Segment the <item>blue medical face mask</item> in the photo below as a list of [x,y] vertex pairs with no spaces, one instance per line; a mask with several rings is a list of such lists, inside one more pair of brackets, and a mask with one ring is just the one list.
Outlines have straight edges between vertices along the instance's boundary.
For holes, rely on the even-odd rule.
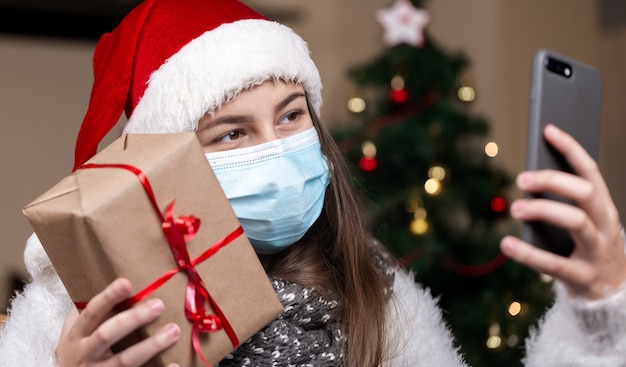
[[289,137],[246,148],[205,154],[216,175],[218,180],[253,247],[259,254],[273,254],[287,247],[302,238],[306,232],[321,214],[325,192],[330,180],[329,170],[314,127],[305,131]]

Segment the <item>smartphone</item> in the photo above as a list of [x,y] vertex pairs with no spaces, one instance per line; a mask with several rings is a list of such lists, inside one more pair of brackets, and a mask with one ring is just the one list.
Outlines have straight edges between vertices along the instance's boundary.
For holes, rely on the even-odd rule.
[[[547,49],[543,49],[536,52],[533,60],[530,96],[530,108],[527,145],[526,170],[555,169],[575,174],[565,159],[543,139],[543,130],[547,124],[552,123],[573,136],[586,150],[591,157],[597,161],[599,152],[602,88],[602,77],[597,69],[580,61]],[[569,256],[574,248],[574,243],[568,232],[560,228],[540,221],[522,223],[522,239],[538,247],[563,256]],[[526,197],[541,197],[576,205],[570,201],[550,193],[540,193],[538,194],[526,194]]]

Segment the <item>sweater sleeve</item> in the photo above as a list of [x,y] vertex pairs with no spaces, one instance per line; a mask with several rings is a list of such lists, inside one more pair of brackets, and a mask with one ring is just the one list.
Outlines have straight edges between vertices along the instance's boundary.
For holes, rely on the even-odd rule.
[[382,366],[388,366],[453,367],[467,367],[462,356],[459,351],[454,345],[453,337],[444,320],[442,312],[437,302],[428,289],[422,287],[415,282],[413,274],[403,270],[398,270],[395,275],[392,298],[387,307],[387,344],[388,358]]
[[540,322],[538,328],[532,330],[526,342],[527,351],[524,366],[529,367],[549,366],[556,367],[577,367],[622,366],[626,358],[626,284],[621,286],[616,293],[604,299],[598,300],[589,300],[570,297],[561,283],[555,283],[556,301]]
[[[569,296],[565,287],[561,282],[557,281],[554,286],[556,296],[554,305],[548,311],[540,321],[538,328],[530,330],[530,334],[526,342],[526,356],[524,362],[525,367],[551,366],[556,367],[578,367],[623,366],[626,358],[626,282],[613,294],[599,300],[590,300],[578,297]],[[622,228],[622,238],[626,249],[626,231]]]
[[47,256],[37,237],[33,234],[27,241],[24,257],[31,279],[22,292],[12,299],[5,324],[0,329],[0,367],[41,367],[56,366],[55,351],[66,314],[71,306],[71,301]]

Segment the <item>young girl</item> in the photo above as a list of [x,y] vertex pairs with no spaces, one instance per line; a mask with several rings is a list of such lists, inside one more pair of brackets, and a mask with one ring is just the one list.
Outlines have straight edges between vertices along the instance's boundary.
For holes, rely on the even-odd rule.
[[[466,366],[456,350],[434,299],[401,268],[369,233],[340,152],[320,122],[321,81],[305,42],[288,28],[268,20],[235,0],[146,0],[98,43],[94,57],[95,80],[90,104],[77,140],[75,169],[96,153],[98,144],[117,121],[124,108],[129,117],[124,133],[155,133],[196,131],[219,181],[260,258],[286,311],[218,364],[230,366]],[[570,258],[557,257],[510,236],[502,240],[502,251],[514,260],[556,278],[557,301],[527,343],[526,366],[622,366],[626,357],[626,289],[626,257],[619,218],[596,164],[572,138],[552,125],[545,129],[545,137],[572,165],[579,176],[553,171],[525,172],[518,177],[517,186],[525,192],[550,191],[576,201],[577,207],[540,200],[518,200],[511,206],[512,215],[521,220],[544,220],[567,229],[576,240],[576,249]],[[161,316],[164,305],[157,299],[145,301],[106,320],[113,307],[133,293],[128,280],[118,279],[92,299],[80,315],[70,300],[35,234],[28,240],[24,258],[33,279],[14,300],[0,339],[0,365],[5,366],[138,366],[179,340],[180,327],[173,323],[116,355],[109,347],[133,330]]]

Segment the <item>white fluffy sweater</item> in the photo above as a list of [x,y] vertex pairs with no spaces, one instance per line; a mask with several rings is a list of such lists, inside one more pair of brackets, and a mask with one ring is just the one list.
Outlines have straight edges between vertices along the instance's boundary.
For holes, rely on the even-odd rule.
[[[527,348],[525,362],[526,367],[548,366],[553,367],[565,366],[572,367],[626,366],[626,287],[607,299],[599,301],[589,301],[569,298],[558,283],[556,303],[545,316],[537,330],[533,330],[526,344]],[[71,301],[37,238],[33,236],[26,242],[25,261],[32,278],[22,294],[13,300],[8,319],[0,332],[0,367],[34,367],[57,366],[54,353],[65,316],[71,305]],[[396,275],[393,289],[394,301],[390,303],[388,309],[391,343],[395,347],[390,352],[391,358],[384,366],[405,367],[453,367],[466,366],[462,357],[454,347],[452,338],[443,320],[441,311],[429,291],[415,283],[411,274],[400,270]]]

